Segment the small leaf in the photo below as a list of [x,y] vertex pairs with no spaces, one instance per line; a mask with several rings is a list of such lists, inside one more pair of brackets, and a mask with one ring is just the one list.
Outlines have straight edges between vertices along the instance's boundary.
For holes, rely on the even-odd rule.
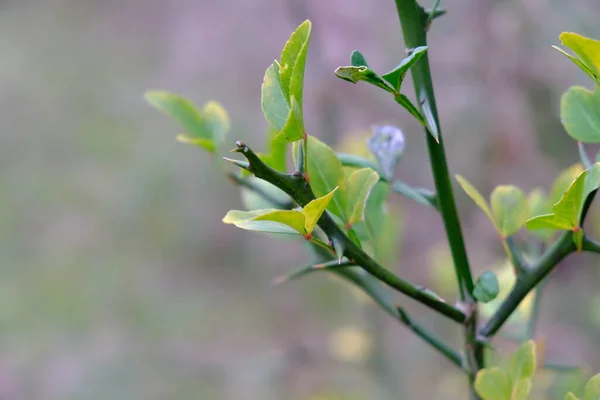
[[274,140],[280,142],[294,142],[304,138],[304,125],[302,111],[295,97],[292,95],[290,99],[290,107],[286,122],[284,126],[280,132],[276,134]]
[[414,188],[408,185],[401,181],[395,181],[392,186],[393,190],[398,193],[422,205],[429,206],[434,208],[438,208],[435,195],[433,192],[428,192],[424,189],[418,188]]
[[281,131],[285,125],[287,121],[290,108],[288,97],[283,88],[280,75],[280,67],[278,62],[276,61],[266,70],[261,90],[261,105],[266,119],[273,128],[277,131]]
[[355,67],[357,66],[340,66],[335,71],[336,76],[344,80],[351,82],[355,84],[360,81],[364,81],[394,94],[394,89],[389,86],[386,82],[373,71],[365,66]]
[[521,378],[516,381],[513,385],[512,392],[510,400],[527,400],[532,386],[531,379]]
[[383,230],[386,215],[385,204],[389,191],[389,185],[383,182],[379,182],[374,185],[367,199],[365,210],[365,220],[370,233],[370,237],[373,238],[377,237]]
[[506,369],[512,382],[514,383],[521,379],[529,379],[533,377],[535,373],[537,360],[536,355],[536,347],[533,340],[529,340],[520,345],[519,348],[511,355]]
[[391,84],[397,92],[400,92],[401,86],[405,76],[410,68],[425,54],[427,50],[427,46],[419,46],[412,51],[410,55],[402,60],[399,65],[389,72],[383,75],[381,77]]
[[286,225],[292,228],[302,235],[306,235],[308,233],[305,227],[305,215],[301,212],[294,210],[278,210],[263,214],[255,217],[252,221],[269,221]]
[[412,103],[408,97],[401,93],[394,96],[395,101],[408,111],[409,113],[419,121],[419,123],[425,127],[428,125],[424,117],[416,106]]
[[498,280],[495,274],[490,271],[486,271],[478,278],[475,284],[473,291],[473,295],[479,302],[486,303],[491,301],[496,298],[500,290]]
[[528,204],[524,194],[520,189],[514,186],[506,186],[502,185],[495,188],[491,195],[490,200],[492,212],[495,218],[496,225],[502,237],[507,237],[517,232],[525,223],[529,216]]
[[351,226],[353,224],[364,219],[364,212],[367,200],[372,188],[379,180],[379,174],[368,168],[364,168],[355,171],[348,177],[345,190],[347,225]]
[[241,211],[235,210],[229,211],[223,219],[223,222],[227,224],[232,224],[242,229],[268,233],[287,234],[296,235],[300,234],[297,230],[281,223],[267,220],[262,221],[253,219],[257,217],[271,212],[280,211],[273,209],[263,209],[265,210]]
[[230,122],[228,114],[218,102],[207,102],[204,106],[202,110],[198,110],[193,102],[176,94],[165,91],[148,91],[145,95],[146,101],[159,110],[168,115],[175,120],[181,125],[185,132],[177,137],[179,141],[196,145],[212,152],[222,143],[226,134],[230,128]]
[[579,175],[571,184],[561,198],[552,208],[552,213],[535,217],[526,221],[526,227],[531,230],[545,228],[569,230],[573,230],[579,226],[579,218],[582,207],[582,200],[584,192],[585,178],[588,170],[584,170]]
[[[337,157],[335,152],[328,146],[313,136],[308,136],[308,155],[309,153],[307,168],[310,174],[310,185],[316,197],[322,197],[329,193],[336,187],[342,188],[345,178],[341,163]],[[342,195],[343,190],[339,190],[333,197],[329,204],[327,209],[345,221],[347,219],[345,215],[345,201]]]
[[474,187],[465,179],[459,175],[454,175],[462,188],[466,193],[475,203],[488,217],[493,224],[497,231],[499,230],[496,224],[494,216],[491,211],[485,200],[478,190]]
[[354,50],[351,54],[351,59],[350,57],[351,62],[351,66],[358,67],[364,66],[368,68],[368,64],[365,58],[362,53],[358,50]]
[[393,176],[395,168],[405,150],[405,139],[404,135],[400,129],[391,125],[378,126],[380,125],[372,125],[372,134],[368,139],[367,143],[370,151],[377,157],[379,164],[385,175],[385,178],[389,179]]
[[286,44],[282,52],[280,62],[281,67],[280,72],[282,87],[287,98],[295,97],[301,108],[302,102],[302,90],[308,45],[311,37],[311,25],[310,21],[306,20],[293,32]]
[[[580,60],[581,64],[575,63],[586,72],[598,84],[600,84],[600,42],[571,32],[563,32],[559,37],[563,45],[573,50]],[[568,57],[573,61],[572,57]]]
[[566,395],[564,400],[581,400],[571,392],[568,392]]
[[592,92],[583,87],[575,86],[566,91],[561,98],[561,120],[567,133],[576,140],[586,143],[600,143],[600,88],[598,87]]
[[549,201],[550,207],[551,206],[557,203],[562,197],[570,185],[585,168],[583,167],[581,163],[577,163],[570,166],[561,172],[555,179],[550,190],[548,202]]
[[510,400],[512,389],[508,376],[500,369],[495,367],[494,368],[484,369],[480,370],[477,374],[475,382],[475,389],[479,396],[484,400]]
[[313,231],[319,219],[325,210],[331,199],[338,187],[335,187],[331,192],[326,195],[319,198],[315,199],[310,202],[302,209],[302,213],[305,217],[304,226],[306,233],[311,234]]
[[584,400],[598,400],[600,397],[600,374],[597,374],[590,379],[586,385],[585,388]]

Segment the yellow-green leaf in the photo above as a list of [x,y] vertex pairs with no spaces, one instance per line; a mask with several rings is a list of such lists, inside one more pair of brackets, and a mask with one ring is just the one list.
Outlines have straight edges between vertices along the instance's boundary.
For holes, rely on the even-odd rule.
[[581,400],[571,392],[569,392],[565,395],[565,399],[563,400]]
[[510,400],[527,400],[529,394],[532,386],[531,379],[527,378],[521,378],[516,381],[513,385],[512,392]]
[[[527,198],[528,207],[529,211],[529,219],[534,217],[551,213],[551,207],[548,198],[542,189],[538,188],[534,188],[529,194]],[[546,240],[550,238],[555,231],[552,227],[551,229],[537,229],[532,232],[532,234],[541,239]]]
[[281,131],[287,122],[290,108],[289,100],[283,88],[280,75],[280,67],[278,62],[274,61],[272,65],[267,68],[264,78],[261,90],[261,105],[266,119],[273,128],[277,131]]
[[494,368],[484,369],[480,370],[477,374],[475,382],[475,387],[477,394],[484,400],[511,400],[512,388],[510,381],[505,372],[495,366]]
[[351,225],[364,219],[364,213],[367,200],[372,188],[379,180],[379,176],[376,172],[369,168],[364,168],[362,169],[356,170],[348,177],[345,190],[346,206],[347,224]]
[[230,128],[230,122],[228,114],[219,103],[212,101],[205,104],[202,110],[199,110],[192,101],[170,92],[154,90],[146,93],[145,98],[148,103],[172,118],[182,126],[184,133],[176,137],[179,141],[196,145],[212,152],[222,143],[226,134]]
[[278,142],[294,142],[304,138],[304,125],[301,107],[294,96],[291,96],[290,101],[290,107],[286,122],[281,131],[277,133],[274,140]]
[[562,197],[570,185],[584,169],[583,165],[580,163],[576,163],[563,170],[555,179],[551,187],[549,194],[549,205],[551,206],[557,203]]
[[554,214],[546,214],[531,218],[526,221],[526,228],[529,230],[548,229],[557,230],[555,229],[566,230],[572,230],[573,228],[571,221],[560,217]]
[[527,200],[524,194],[518,187],[503,185],[495,188],[491,195],[491,206],[497,227],[501,236],[506,237],[515,233],[523,226],[529,215]]
[[495,218],[490,209],[486,201],[477,189],[473,186],[464,178],[460,175],[455,175],[456,178],[462,188],[466,193],[475,203],[488,217],[493,224],[496,229],[498,230],[495,220]]
[[[591,72],[597,83],[600,84],[600,42],[571,32],[563,32],[559,37],[562,44],[575,52],[581,62],[586,68],[588,71],[584,70],[585,73]],[[577,62],[576,64],[581,67]]]
[[331,192],[326,195],[311,201],[303,208],[302,213],[305,217],[304,226],[306,233],[311,234],[315,227],[319,219],[325,210],[331,199],[338,188],[339,187],[335,187]]
[[[329,193],[339,186],[341,190],[337,191],[330,202],[327,209],[345,221],[345,206],[344,197],[342,196],[344,180],[345,179],[341,163],[332,149],[324,143],[320,141],[313,136],[309,136],[307,146],[309,155],[307,168],[310,179],[310,185],[316,197],[322,197]],[[302,145],[299,143],[293,143],[296,147]]]
[[242,229],[269,233],[299,235],[299,232],[295,229],[282,223],[269,220],[255,220],[256,217],[278,211],[274,209],[262,209],[264,210],[243,211],[235,210],[229,211],[223,219],[223,222],[227,224],[232,224]]
[[269,221],[282,224],[288,226],[292,228],[302,235],[308,234],[305,228],[305,217],[303,213],[299,211],[293,210],[278,210],[263,214],[255,217],[252,221]]
[[561,108],[560,112],[562,124],[567,132],[573,139],[586,143],[600,143],[600,88],[597,86],[593,92],[583,87],[577,86],[573,86],[564,93],[561,98]]
[[389,72],[381,76],[388,82],[399,92],[403,81],[409,69],[424,55],[427,50],[427,46],[419,46],[414,49],[410,54],[410,55],[402,60],[399,65]]
[[511,356],[508,362],[507,369],[506,369],[513,384],[517,382],[520,379],[531,379],[535,373],[537,360],[536,355],[536,348],[533,340],[529,340],[520,345],[519,347]]
[[[311,25],[310,21],[306,20],[299,27],[296,32],[302,40],[302,45],[297,53],[291,75],[289,92],[290,98],[294,96],[298,102],[301,110],[303,105],[303,86],[305,74],[305,66],[311,34]],[[283,54],[282,56],[282,63],[283,61]]]
[[[280,64],[282,68],[280,72],[282,85],[289,99],[293,95],[298,97],[297,93],[290,92],[290,89],[295,66],[299,63],[302,69],[301,74],[303,77],[304,73],[304,66],[306,59],[306,49],[307,49],[311,34],[311,21],[305,20],[292,34],[286,43],[281,54]],[[301,96],[298,100],[301,102]]]
[[598,400],[600,397],[600,373],[591,378],[588,382],[585,387],[584,396],[584,400]]

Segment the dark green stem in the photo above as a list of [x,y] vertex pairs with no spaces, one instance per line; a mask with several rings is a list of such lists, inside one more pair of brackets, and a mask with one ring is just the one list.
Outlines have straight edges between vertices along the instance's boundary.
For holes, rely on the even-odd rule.
[[586,237],[584,237],[583,242],[583,250],[586,251],[596,253],[600,253],[600,243],[590,238]]
[[486,339],[494,335],[502,326],[527,295],[531,291],[569,254],[576,250],[573,240],[571,231],[567,231],[562,233],[552,247],[541,257],[533,264],[528,274],[517,280],[510,293],[498,309],[481,329],[479,333],[482,338]]
[[[469,369],[471,396],[474,400],[479,398],[474,390],[474,381],[477,371],[483,367],[483,345],[477,339],[477,314],[476,303],[472,296],[474,286],[459,218],[456,207],[439,121],[427,53],[410,69],[418,104],[427,105],[433,120],[428,122],[429,127],[426,133],[426,138],[430,162],[436,190],[438,204],[445,228],[454,264],[455,271],[459,285],[460,297],[470,314],[465,328],[465,344]],[[395,0],[406,48],[408,52],[417,47],[427,45],[427,31],[428,13],[414,0]],[[437,132],[437,140],[433,136],[429,130]]]
[[[355,244],[334,221],[326,211],[321,217],[317,223],[330,240],[336,239],[341,243],[344,249],[344,256],[361,267],[387,285],[457,322],[461,323],[465,322],[465,315],[459,309],[432,295],[418,287],[400,278],[389,270],[381,266],[372,258]],[[255,176],[276,186],[285,192],[302,207],[316,198],[309,185],[301,174],[284,174],[274,170],[262,162],[256,154],[244,143],[238,142],[236,151],[243,154],[249,162],[248,170],[252,172]]]

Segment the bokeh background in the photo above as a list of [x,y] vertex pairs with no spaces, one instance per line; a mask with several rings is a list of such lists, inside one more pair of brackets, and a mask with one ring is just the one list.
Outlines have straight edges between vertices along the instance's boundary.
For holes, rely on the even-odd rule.
[[[270,279],[312,260],[300,242],[275,240],[221,224],[227,210],[242,207],[238,189],[223,177],[228,167],[195,148],[174,141],[179,127],[144,103],[142,93],[151,88],[174,90],[201,103],[214,98],[227,107],[234,125],[228,141],[242,139],[260,149],[266,129],[259,102],[262,76],[297,24],[309,17],[313,22],[313,37],[309,53],[305,102],[309,132],[333,145],[357,149],[374,122],[400,125],[407,137],[407,150],[396,175],[413,184],[431,186],[422,130],[386,94],[366,85],[352,85],[333,76],[334,68],[347,63],[352,49],[361,49],[376,72],[393,68],[405,53],[393,1],[207,0],[1,0],[0,13],[0,399],[262,399],[464,399],[465,381],[455,368],[341,282],[321,273],[289,285],[271,286]],[[572,84],[589,85],[587,78],[553,48],[561,31],[574,31],[600,39],[600,4],[596,0],[564,1],[463,0],[441,4],[450,10],[430,30],[430,56],[450,165],[487,195],[498,184],[515,183],[528,192],[535,187],[548,188],[557,173],[577,160],[576,144],[565,135],[559,120],[560,94]],[[600,371],[600,295],[597,257],[571,257],[551,276],[543,302],[538,334],[546,338],[547,358]],[[403,232],[392,269],[415,282],[432,287],[454,301],[452,271],[438,214],[394,195],[391,204]],[[502,251],[491,225],[463,193],[456,191],[475,274],[503,265]],[[397,297],[422,323],[459,345],[461,330],[405,298]],[[555,399],[545,389],[556,392],[578,380],[574,374],[558,375],[547,371],[539,380],[537,398]],[[496,342],[501,353],[515,347],[508,339]],[[589,225],[600,225],[596,211]]]

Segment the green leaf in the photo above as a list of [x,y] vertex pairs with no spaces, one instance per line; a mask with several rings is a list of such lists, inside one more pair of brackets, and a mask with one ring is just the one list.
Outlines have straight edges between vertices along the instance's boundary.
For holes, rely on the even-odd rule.
[[516,381],[513,385],[512,392],[510,400],[527,400],[532,386],[531,379],[522,378]]
[[[527,200],[529,212],[528,218],[532,218],[537,216],[551,213],[551,208],[548,199],[543,190],[539,188],[534,188],[529,194]],[[555,231],[554,229],[537,229],[531,233],[542,240],[546,240],[550,238]]]
[[568,230],[573,230],[579,227],[579,218],[582,207],[582,199],[584,191],[585,179],[587,170],[581,172],[575,180],[571,184],[561,198],[552,208],[552,213],[531,218],[526,221],[526,227],[531,230],[545,228]]
[[319,219],[325,210],[331,199],[338,188],[339,187],[335,187],[331,192],[326,195],[313,200],[306,205],[301,211],[305,218],[304,225],[305,232],[311,235]]
[[474,187],[465,179],[459,175],[454,175],[462,188],[466,193],[475,203],[488,217],[493,224],[495,228],[499,231],[499,229],[496,224],[496,220],[489,207],[487,203],[483,197],[478,190]]
[[563,400],[581,400],[571,392],[569,392],[565,395],[565,399]]
[[557,203],[561,199],[563,195],[571,184],[584,169],[581,163],[576,163],[563,170],[554,181],[550,190],[549,199],[549,205],[553,205]]
[[600,163],[594,163],[588,170],[585,180],[584,191],[582,201],[584,204],[590,194],[596,190],[600,187]]
[[395,181],[392,186],[394,192],[398,193],[422,205],[429,206],[434,208],[438,208],[435,195],[433,192],[427,191],[426,193],[425,189],[418,188],[414,188],[408,185],[401,181]]
[[479,396],[484,400],[510,400],[512,392],[512,388],[508,376],[501,369],[494,367],[495,368],[483,369],[477,373],[475,383],[475,389]]
[[594,75],[593,71],[588,68],[583,62],[576,57],[575,57],[558,47],[553,45],[552,47],[560,52],[564,55],[569,59],[578,67],[592,79],[592,81],[597,81],[597,77]]
[[525,223],[529,216],[527,200],[523,192],[518,188],[514,186],[509,186],[503,185],[495,188],[491,195],[490,200],[492,212],[495,218],[496,225],[502,237],[507,237],[517,232]]
[[268,233],[285,234],[298,235],[299,233],[296,229],[276,221],[266,220],[255,220],[256,217],[281,210],[269,209],[263,209],[265,210],[241,211],[235,210],[229,211],[223,219],[223,222],[227,224],[232,224],[242,229]]
[[578,57],[579,63],[574,60],[574,57],[568,57],[598,84],[600,84],[600,42],[571,32],[563,32],[559,37],[563,45],[573,50]]
[[427,46],[419,46],[412,51],[410,55],[402,60],[399,65],[389,72],[383,75],[381,77],[391,84],[397,92],[400,92],[401,86],[405,76],[410,68],[425,54],[427,50]]
[[351,62],[351,66],[358,67],[364,66],[368,68],[368,64],[365,58],[362,53],[358,50],[354,50],[351,54],[351,59],[350,57]]
[[387,83],[372,70],[365,66],[355,67],[357,66],[339,66],[335,71],[336,76],[344,80],[351,82],[355,84],[360,81],[364,81],[378,87],[383,89],[391,93],[394,93],[394,89],[390,87]]
[[519,347],[511,356],[508,362],[506,370],[512,382],[515,383],[520,379],[529,379],[533,377],[535,373],[537,360],[535,344],[533,340],[528,340],[519,346]]
[[296,100],[296,99],[293,95],[290,99],[290,107],[286,122],[282,130],[275,136],[274,140],[281,142],[294,142],[303,138],[305,132],[302,112],[301,107]]
[[568,89],[561,97],[561,120],[567,133],[576,140],[586,143],[600,143],[600,87],[596,87],[594,91],[592,92],[583,87],[575,86]]
[[269,221],[286,225],[292,228],[302,235],[306,235],[308,233],[305,228],[305,217],[303,213],[299,211],[293,210],[277,210],[264,214],[262,214],[253,218],[253,221]]
[[486,271],[478,278],[475,284],[473,291],[473,296],[479,301],[483,303],[489,302],[493,300],[498,296],[499,290],[499,283],[497,278],[495,274],[490,271]]
[[585,387],[584,396],[584,400],[598,400],[600,397],[600,373],[591,378],[588,382]]
[[383,230],[386,215],[385,204],[389,191],[389,185],[383,182],[379,182],[374,185],[366,201],[365,214],[365,220],[370,233],[371,238],[377,237]]
[[191,101],[171,92],[154,90],[146,92],[145,98],[148,103],[177,121],[182,127],[185,133],[178,136],[177,139],[182,142],[196,145],[205,149],[210,152],[214,152],[219,145],[223,143],[226,134],[230,128],[230,122],[228,114],[219,103],[211,101],[206,103],[202,110],[198,110],[196,106]]
[[421,109],[426,121],[427,129],[434,139],[439,143],[439,129],[435,118],[433,112],[430,102],[426,98],[421,105]]
[[353,224],[364,219],[364,212],[367,200],[372,188],[379,180],[379,175],[374,171],[368,168],[364,168],[355,171],[349,176],[346,182],[345,192],[346,204],[347,225],[351,226]]
[[394,96],[395,101],[408,111],[409,113],[419,121],[419,123],[425,127],[428,125],[424,117],[416,106],[412,103],[408,97],[401,93]]
[[281,67],[280,72],[282,85],[284,92],[289,99],[294,96],[302,110],[303,89],[303,85],[305,70],[306,58],[311,35],[311,22],[306,20],[293,32],[290,38],[287,42],[282,52],[280,62]]
[[[310,185],[316,197],[321,197],[329,193],[336,187],[342,188],[345,178],[341,163],[332,149],[328,146],[313,136],[309,136],[308,139],[308,163],[307,168],[310,175]],[[327,209],[346,222],[345,209],[345,202],[340,189],[333,197],[329,204]],[[299,143],[294,143],[295,147],[302,145]]]
[[269,157],[262,159],[265,163],[274,169],[280,172],[284,172],[286,170],[287,154],[287,143],[280,141],[276,139],[278,132],[270,125],[268,129],[267,140],[267,148],[269,152]]

